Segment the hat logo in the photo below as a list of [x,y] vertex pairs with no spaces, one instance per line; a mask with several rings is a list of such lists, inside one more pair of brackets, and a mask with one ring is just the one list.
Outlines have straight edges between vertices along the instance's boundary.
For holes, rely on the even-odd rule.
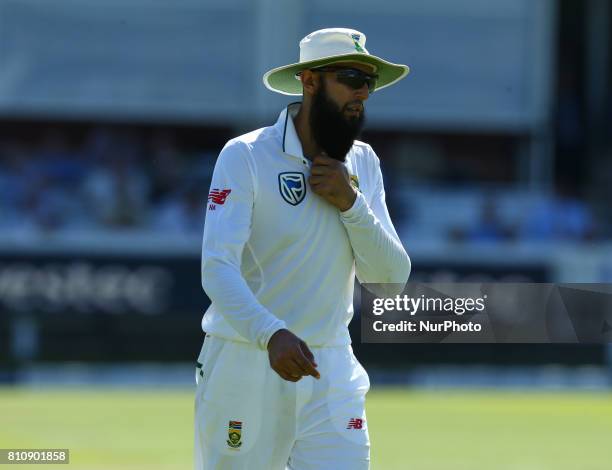
[[360,35],[358,34],[351,34],[351,36],[354,42],[355,48],[357,52],[362,52],[363,54],[364,50],[363,49],[359,44]]

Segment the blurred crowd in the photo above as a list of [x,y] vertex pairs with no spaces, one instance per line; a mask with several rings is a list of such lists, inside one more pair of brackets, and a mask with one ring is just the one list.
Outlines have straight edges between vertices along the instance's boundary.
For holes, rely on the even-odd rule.
[[147,140],[134,131],[99,127],[90,131],[82,143],[75,145],[61,129],[49,130],[38,139],[27,143],[20,139],[3,139],[0,143],[0,231],[5,232],[29,233],[37,231],[50,232],[97,230],[151,230],[163,232],[191,234],[202,233],[205,202],[216,155],[201,153],[188,153],[181,149],[173,132],[160,130]]
[[448,187],[415,183],[400,195],[387,194],[393,199],[401,201],[400,205],[394,204],[389,207],[393,214],[402,213],[403,217],[393,217],[401,239],[408,242],[458,243],[479,245],[495,243],[554,242],[587,243],[605,238],[601,225],[588,204],[561,182],[554,193],[502,186],[478,185]]
[[522,211],[517,207],[514,212],[519,214],[512,217],[504,217],[503,205],[495,194],[484,194],[475,223],[471,227],[459,226],[452,228],[449,232],[449,239],[457,241],[482,242],[511,241],[521,240],[536,241],[588,242],[602,237],[594,217],[589,208],[565,183],[559,182],[555,193],[542,197],[536,197],[526,206],[526,210]]
[[[76,231],[123,231],[128,230],[193,235],[200,235],[203,227],[206,201],[218,148],[186,148],[175,133],[167,129],[160,129],[145,135],[126,127],[94,127],[81,140],[72,138],[60,128],[48,129],[29,141],[22,138],[0,138],[0,232],[18,234]],[[390,160],[385,166],[395,174],[387,180],[387,200],[400,235],[410,240],[420,239],[472,243],[527,240],[588,241],[598,237],[597,224],[589,208],[568,185],[561,181],[556,184],[556,192],[542,197],[525,198],[521,191],[515,190],[517,196],[476,188],[465,193],[454,185],[404,192],[402,188],[415,186],[397,181],[401,174]]]

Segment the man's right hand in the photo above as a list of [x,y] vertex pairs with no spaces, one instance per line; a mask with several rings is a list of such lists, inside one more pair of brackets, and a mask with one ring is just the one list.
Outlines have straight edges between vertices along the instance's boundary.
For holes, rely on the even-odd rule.
[[269,359],[271,367],[284,379],[288,381],[295,382],[299,381],[304,376],[309,375],[319,379],[320,375],[316,368],[317,366],[314,356],[304,341],[286,329],[281,329],[274,333],[270,339],[267,347],[269,354]]

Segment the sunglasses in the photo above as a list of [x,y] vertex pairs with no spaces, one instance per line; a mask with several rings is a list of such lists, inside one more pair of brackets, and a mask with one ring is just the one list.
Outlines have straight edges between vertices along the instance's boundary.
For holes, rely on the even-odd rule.
[[379,75],[373,74],[368,74],[358,69],[329,67],[320,67],[321,68],[310,69],[315,72],[336,72],[336,79],[338,82],[348,86],[353,89],[360,89],[365,85],[367,85],[369,93],[373,93],[376,87],[376,83]]

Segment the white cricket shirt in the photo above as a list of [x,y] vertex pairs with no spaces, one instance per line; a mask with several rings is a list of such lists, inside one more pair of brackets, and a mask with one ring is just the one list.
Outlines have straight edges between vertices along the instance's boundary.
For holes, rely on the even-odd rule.
[[378,157],[368,144],[356,140],[347,156],[345,164],[353,180],[358,181],[359,190],[355,204],[343,213],[312,191],[308,184],[311,162],[305,157],[292,120],[301,103],[293,103],[282,111],[275,125],[254,131],[230,140],[221,151],[214,169],[204,229],[202,261],[202,286],[212,302],[202,319],[202,328],[207,333],[228,339],[251,342],[264,349],[273,333],[282,328],[287,328],[311,346],[333,346],[350,344],[348,325],[353,315],[353,292],[355,273],[360,282],[406,284],[410,271],[410,260],[399,239],[388,214]]

